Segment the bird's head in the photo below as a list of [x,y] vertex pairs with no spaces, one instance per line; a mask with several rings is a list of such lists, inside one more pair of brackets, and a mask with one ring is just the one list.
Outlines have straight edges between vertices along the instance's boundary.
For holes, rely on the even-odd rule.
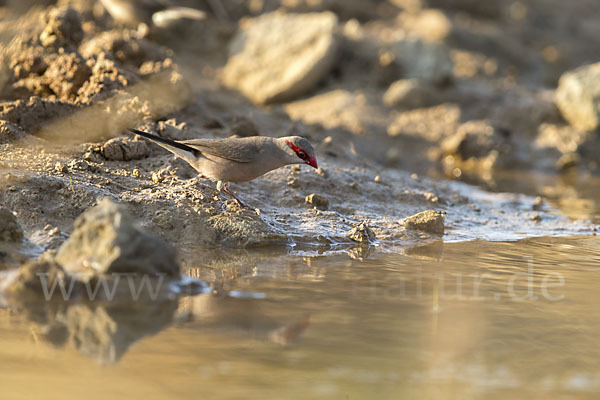
[[295,163],[303,163],[311,166],[318,169],[318,166],[314,150],[310,143],[305,139],[301,137],[297,136],[290,136],[292,137],[285,138],[285,142],[295,155],[297,158]]

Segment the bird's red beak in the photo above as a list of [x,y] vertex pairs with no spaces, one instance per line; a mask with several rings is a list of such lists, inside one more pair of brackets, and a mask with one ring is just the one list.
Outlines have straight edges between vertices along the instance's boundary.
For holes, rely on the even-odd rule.
[[311,166],[316,169],[318,169],[318,166],[316,157],[315,156],[310,159],[305,161],[306,164]]

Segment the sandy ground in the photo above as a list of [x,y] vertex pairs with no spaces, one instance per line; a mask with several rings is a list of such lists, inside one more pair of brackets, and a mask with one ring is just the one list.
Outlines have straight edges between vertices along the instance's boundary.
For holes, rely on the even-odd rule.
[[[561,73],[586,61],[589,42],[583,47],[579,39],[598,40],[591,15],[580,30],[570,30],[570,15],[584,15],[595,3],[580,1],[573,5],[541,0],[509,5],[496,1],[476,8],[468,1],[433,1],[426,3],[400,1],[358,2],[225,2],[227,17],[215,18],[215,10],[206,7],[207,20],[176,33],[118,26],[100,4],[89,1],[60,1],[58,5],[14,15],[8,7],[0,29],[4,38],[0,138],[0,204],[15,212],[28,241],[38,245],[37,252],[58,247],[70,234],[76,217],[106,196],[122,203],[147,228],[181,249],[201,245],[235,247],[279,245],[312,255],[355,246],[347,233],[364,221],[373,231],[381,248],[391,250],[439,240],[438,234],[406,228],[404,218],[428,209],[445,212],[445,240],[512,239],[520,237],[594,232],[595,226],[558,216],[547,204],[529,196],[487,193],[459,183],[427,178],[432,169],[439,175],[489,181],[497,168],[559,172],[573,167],[592,172],[598,168],[595,157],[585,152],[597,144],[597,135],[568,126],[553,102],[552,92]],[[277,104],[254,104],[224,81],[223,73],[228,67],[228,44],[249,19],[281,6],[288,12],[333,10],[338,21],[335,34],[337,50],[331,65],[310,86]],[[287,166],[252,182],[232,185],[232,189],[253,208],[244,210],[219,195],[210,181],[196,177],[193,169],[157,146],[123,133],[132,125],[172,138],[299,134],[314,144],[321,169]],[[316,207],[305,200],[312,193],[326,198],[328,205]],[[401,57],[423,57],[413,66]],[[547,31],[543,15],[557,25]]]

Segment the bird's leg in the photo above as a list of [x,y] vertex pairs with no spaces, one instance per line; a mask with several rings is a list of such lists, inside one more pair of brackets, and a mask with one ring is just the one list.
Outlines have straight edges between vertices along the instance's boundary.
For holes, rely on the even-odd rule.
[[228,187],[228,183],[222,181],[218,181],[217,184],[217,189],[219,192],[223,192],[225,193],[232,199],[241,207],[244,208],[248,208],[242,201],[238,199],[235,195]]

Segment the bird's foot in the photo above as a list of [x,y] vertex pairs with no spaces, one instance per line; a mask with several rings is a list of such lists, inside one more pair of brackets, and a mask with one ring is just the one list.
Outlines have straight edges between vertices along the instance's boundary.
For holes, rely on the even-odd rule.
[[229,186],[225,183],[226,184],[222,184],[220,189],[224,192],[242,208],[251,208],[246,205],[238,198],[235,195],[228,187]]

